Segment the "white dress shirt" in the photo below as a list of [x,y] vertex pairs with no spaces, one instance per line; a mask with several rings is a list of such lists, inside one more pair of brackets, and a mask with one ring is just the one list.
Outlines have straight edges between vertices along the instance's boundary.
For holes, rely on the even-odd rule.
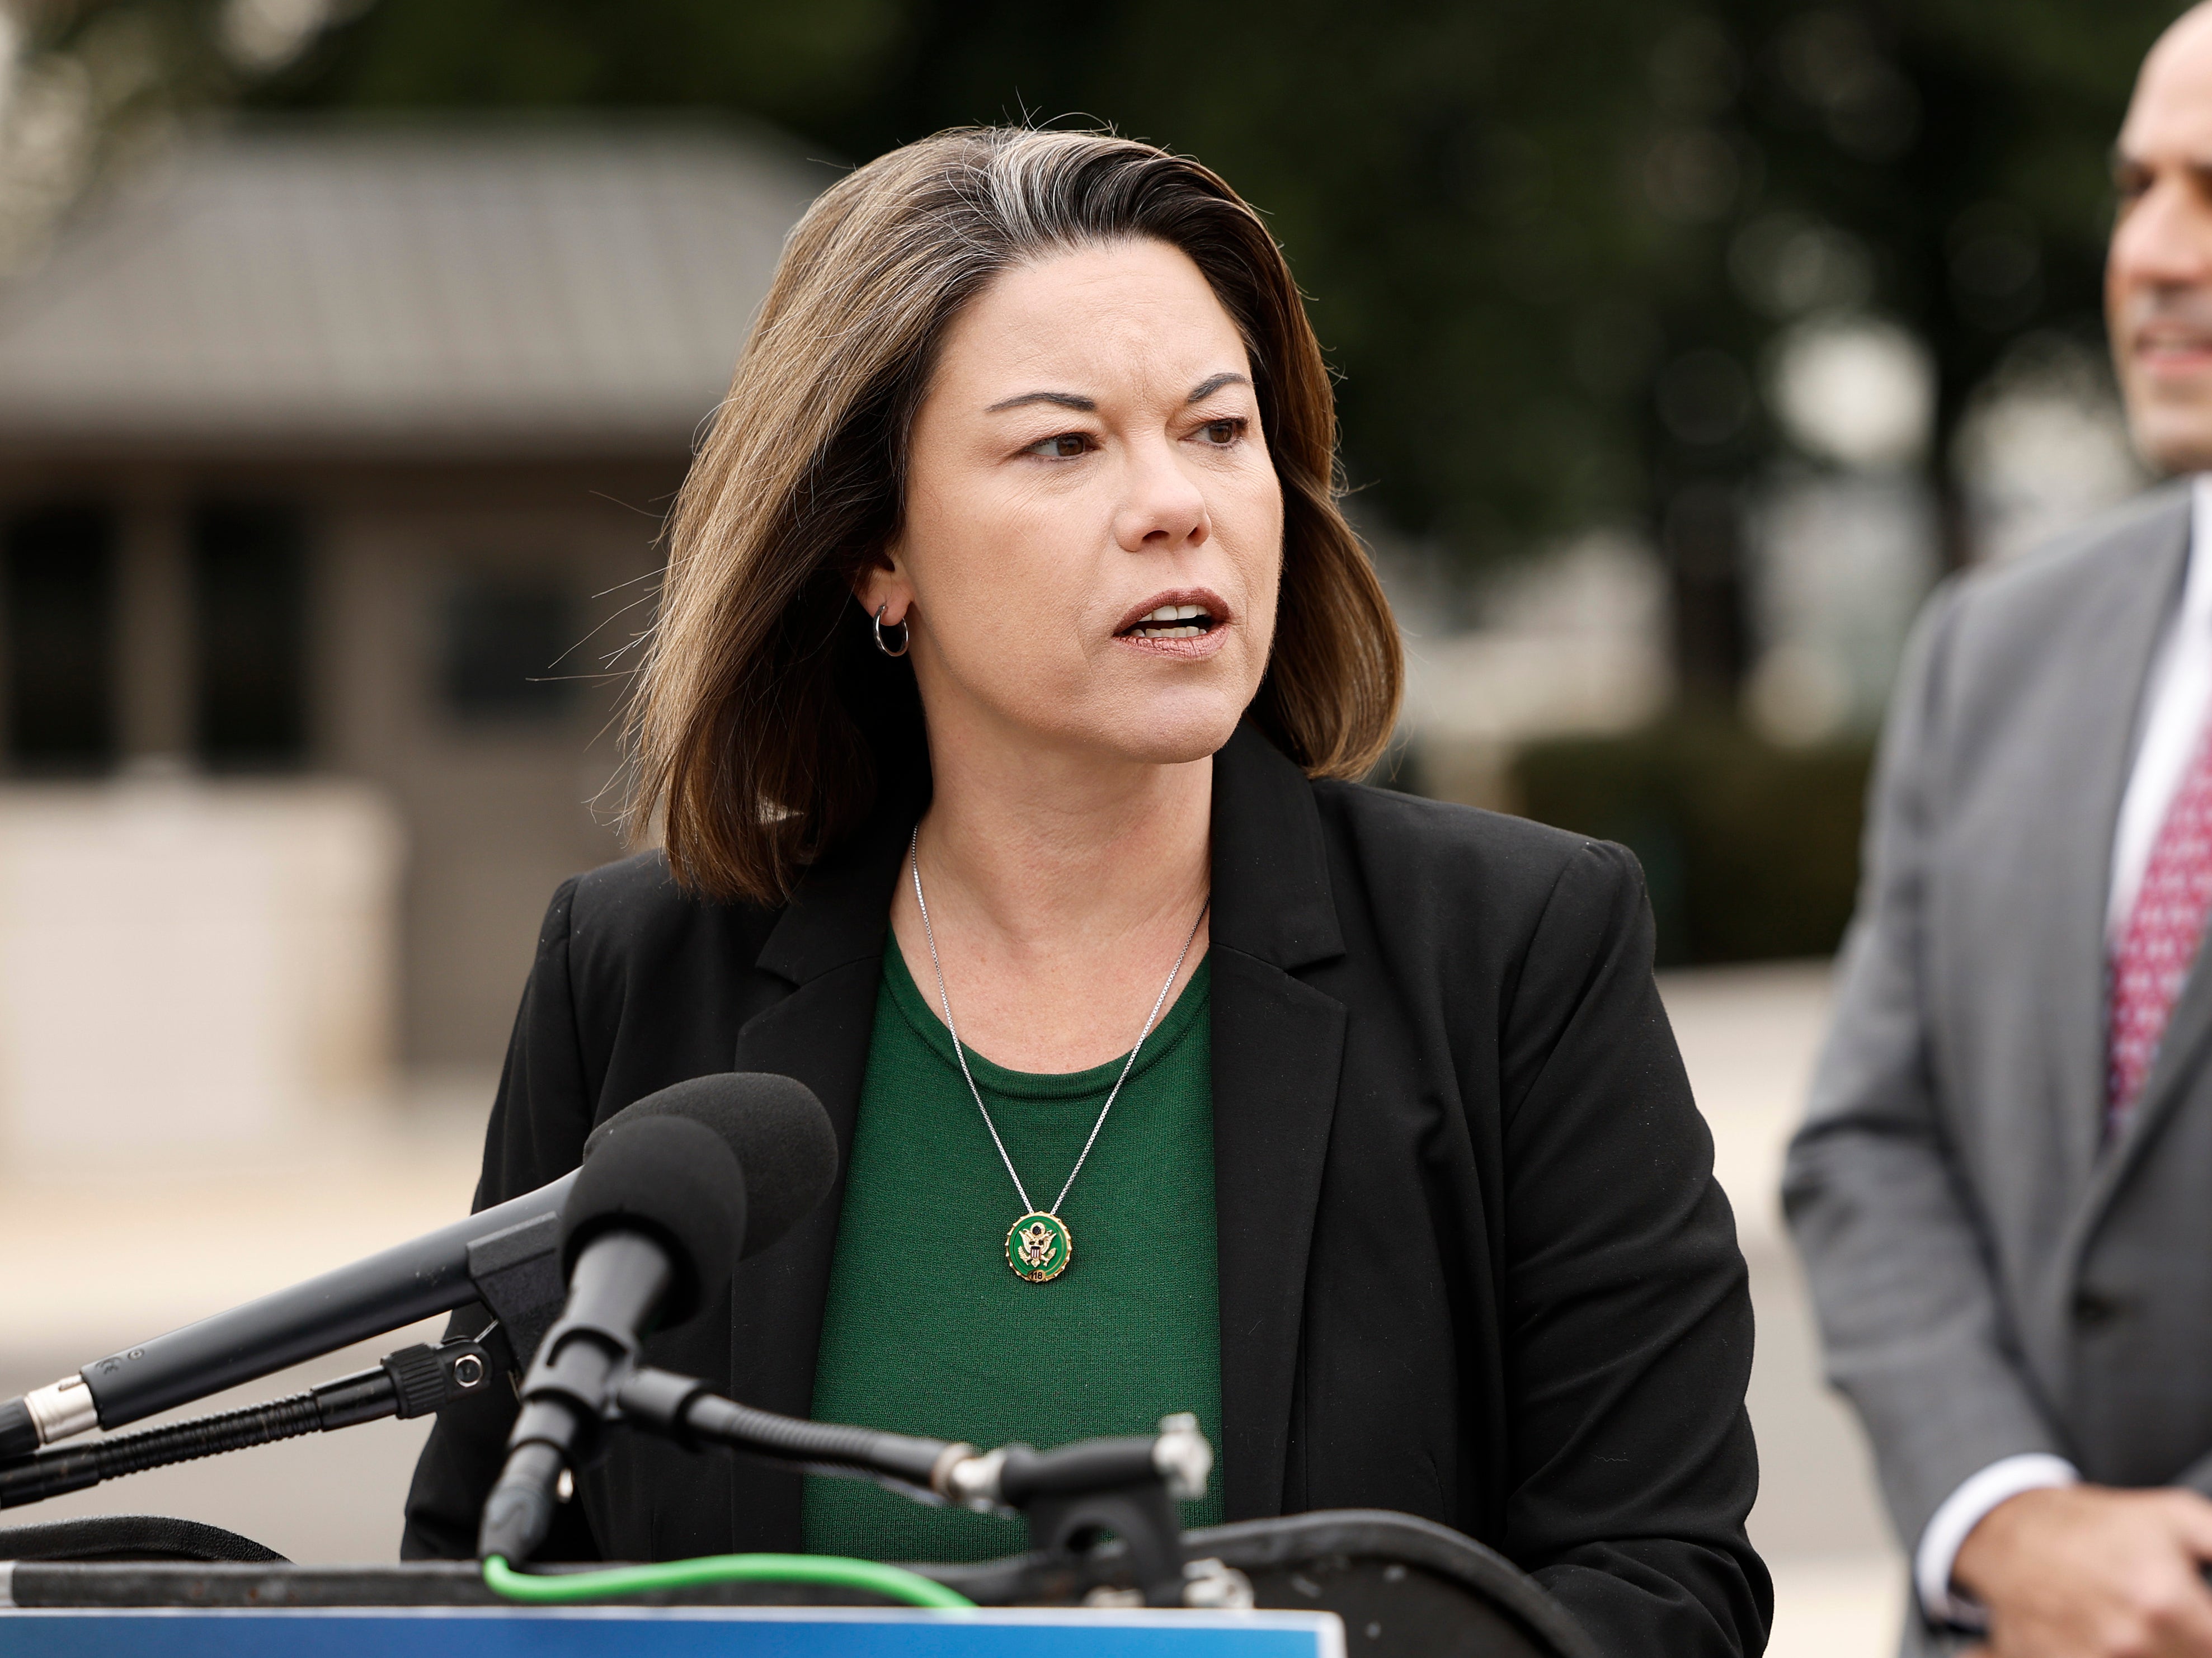
[[[2107,948],[2117,951],[2124,934],[2156,837],[2212,714],[2212,474],[2199,474],[2193,483],[2190,552],[2180,603],[2164,631],[2146,677],[2140,741],[2115,825],[2106,920]],[[1978,1628],[1986,1621],[1981,1608],[1951,1586],[1951,1573],[1957,1552],[1973,1527],[1998,1504],[2024,1491],[2078,1483],[2079,1472],[2063,1458],[2039,1453],[2002,1458],[1964,1480],[1930,1518],[1914,1555],[1915,1590],[1929,1614],[1938,1621]]]

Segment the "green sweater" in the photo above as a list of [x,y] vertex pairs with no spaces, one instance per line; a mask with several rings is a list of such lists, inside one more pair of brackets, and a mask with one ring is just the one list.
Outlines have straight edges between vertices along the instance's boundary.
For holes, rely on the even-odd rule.
[[[814,1418],[993,1446],[1019,1441],[1043,1448],[1085,1436],[1151,1433],[1169,1412],[1195,1411],[1208,1437],[1219,1445],[1219,1365],[1207,965],[1204,961],[1149,1038],[1062,1210],[1074,1246],[1066,1271],[1042,1284],[1018,1278],[1005,1260],[1006,1233],[1024,1210],[959,1070],[951,1038],[891,941],[885,952],[812,1395]],[[862,1481],[814,1477],[806,1481],[803,1535],[808,1551],[889,1560],[974,1560],[1022,1552],[1026,1535],[1018,1521],[916,1504]],[[1032,1199],[1048,1207],[1066,1178],[1123,1062],[1068,1074],[1024,1074],[1000,1067],[969,1049],[969,1066]],[[1218,1466],[1205,1502],[1183,1505],[1186,1526],[1218,1523],[1222,1511]]]

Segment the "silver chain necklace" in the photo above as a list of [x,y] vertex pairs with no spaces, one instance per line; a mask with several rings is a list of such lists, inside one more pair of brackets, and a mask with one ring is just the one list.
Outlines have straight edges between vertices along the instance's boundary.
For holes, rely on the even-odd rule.
[[959,1066],[1024,1211],[1006,1234],[1005,1254],[1008,1266],[1026,1281],[1042,1284],[1058,1277],[1072,1261],[1073,1235],[1058,1213],[1089,1155],[1147,1036],[1152,1029],[1209,908],[1210,899],[1203,902],[1174,964],[1063,1187],[1049,1209],[1037,1210],[1015,1167],[972,1076],[955,1023],[919,872],[917,824],[909,842],[909,865],[913,885],[938,985],[940,1004]]

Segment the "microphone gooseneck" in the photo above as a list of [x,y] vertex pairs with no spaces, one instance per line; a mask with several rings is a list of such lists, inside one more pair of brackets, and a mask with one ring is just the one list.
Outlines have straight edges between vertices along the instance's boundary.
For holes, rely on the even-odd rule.
[[[111,1430],[477,1300],[495,1303],[485,1285],[517,1281],[516,1261],[549,1254],[574,1173],[533,1191],[376,1254],[96,1360],[49,1386],[0,1403],[0,1466],[31,1457],[43,1447],[99,1427]],[[748,1203],[743,1253],[764,1248],[826,1195],[838,1166],[835,1134],[820,1105],[804,1086],[787,1078],[758,1073],[726,1073],[690,1079],[635,1102],[604,1122],[586,1143],[586,1159],[649,1118],[686,1120],[717,1136],[746,1172]],[[543,1289],[524,1272],[514,1315],[498,1311],[520,1363],[558,1305],[560,1277],[546,1259]]]
[[20,1399],[0,1402],[0,1462],[11,1461],[96,1426],[111,1430],[477,1300],[470,1270],[471,1245],[557,1214],[574,1175],[566,1175],[542,1187],[392,1248],[110,1355]]

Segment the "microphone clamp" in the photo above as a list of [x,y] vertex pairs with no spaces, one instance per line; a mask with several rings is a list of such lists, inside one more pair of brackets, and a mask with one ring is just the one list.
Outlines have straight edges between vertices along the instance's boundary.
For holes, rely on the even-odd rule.
[[948,1446],[932,1477],[931,1488],[950,1505],[981,1513],[1003,1513],[1006,1508],[1001,1492],[1001,1479],[1008,1453],[1005,1447],[981,1453],[973,1444],[959,1443]]
[[97,1403],[82,1375],[70,1375],[52,1384],[34,1389],[0,1408],[0,1461],[17,1460],[56,1442],[98,1426]]
[[1214,1455],[1194,1413],[1183,1412],[1164,1417],[1156,1436],[1087,1441],[1045,1453],[1018,1443],[981,1453],[966,1443],[946,1446],[932,1473],[928,1487],[949,1504],[984,1513],[1027,1509],[1032,1499],[1157,1482],[1172,1502],[1197,1501],[1206,1495]]
[[1214,1460],[1212,1447],[1201,1430],[1195,1413],[1178,1412],[1163,1418],[1152,1454],[1152,1465],[1165,1483],[1170,1497],[1178,1502],[1200,1501],[1206,1496]]

